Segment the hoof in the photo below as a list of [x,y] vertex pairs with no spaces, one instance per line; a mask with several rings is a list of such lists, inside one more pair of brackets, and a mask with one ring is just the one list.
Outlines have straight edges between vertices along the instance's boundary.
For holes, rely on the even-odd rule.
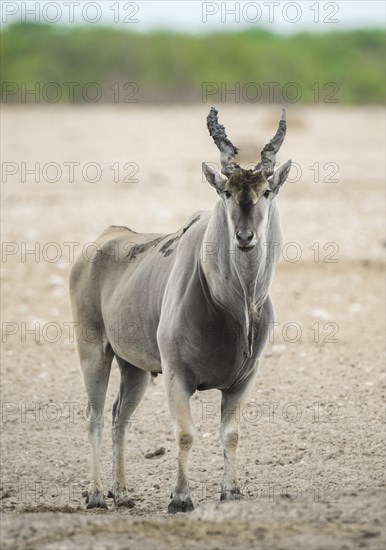
[[130,509],[134,507],[135,506],[135,502],[131,499],[129,497],[126,497],[122,498],[114,499],[115,506],[118,508],[126,508]]
[[173,514],[177,513],[178,512],[188,512],[193,510],[194,508],[193,504],[190,497],[180,498],[181,497],[177,497],[172,499],[168,506],[168,513]]
[[115,494],[112,490],[108,490],[108,497],[114,499],[114,503],[116,508],[126,508],[130,509],[134,507],[135,506],[135,502],[131,499],[130,500],[129,496],[126,491],[121,491],[117,493],[117,497]]
[[86,499],[87,509],[93,509],[98,508],[103,509],[107,509],[107,506],[104,497],[103,493],[101,491],[97,490],[98,491],[88,491]]
[[230,490],[222,490],[220,498],[221,501],[238,501],[243,500],[243,496],[239,488],[237,487]]

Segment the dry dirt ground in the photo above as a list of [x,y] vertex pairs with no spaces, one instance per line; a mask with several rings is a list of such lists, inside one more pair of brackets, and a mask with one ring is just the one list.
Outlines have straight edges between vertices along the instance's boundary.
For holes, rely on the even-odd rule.
[[[89,480],[89,454],[84,415],[86,401],[73,335],[67,281],[73,258],[109,225],[127,225],[138,231],[170,232],[181,226],[194,210],[211,209],[218,196],[201,177],[201,161],[218,162],[218,155],[204,124],[209,106],[165,108],[130,106],[124,107],[6,107],[3,111],[3,138],[2,379],[2,549],[151,549],[155,548],[380,549],[384,547],[385,494],[384,489],[384,246],[384,114],[379,108],[288,108],[288,135],[277,160],[283,162],[291,157],[297,164],[278,198],[286,246],[272,288],[278,324],[260,364],[260,375],[248,406],[240,412],[239,477],[245,500],[239,503],[219,503],[222,460],[219,438],[219,394],[215,391],[197,393],[192,400],[197,434],[191,457],[191,483],[196,511],[169,517],[166,512],[171,485],[174,481],[176,449],[160,376],[152,383],[132,422],[126,458],[129,488],[137,505],[131,510],[115,511],[110,498],[108,512],[85,512],[82,494]],[[274,106],[221,106],[220,117],[233,141],[241,148],[240,162],[257,160],[257,153],[274,133],[280,109]],[[110,415],[118,384],[118,368],[114,364],[108,394],[102,457],[103,481],[107,490],[111,468]],[[166,452],[152,458],[145,457],[163,446]],[[27,172],[38,162],[36,175]]]

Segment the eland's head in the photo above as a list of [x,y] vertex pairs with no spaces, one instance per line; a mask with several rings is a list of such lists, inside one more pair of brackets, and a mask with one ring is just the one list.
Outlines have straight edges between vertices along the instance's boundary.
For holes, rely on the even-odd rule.
[[221,154],[221,174],[203,162],[203,171],[208,181],[217,191],[224,203],[227,212],[230,230],[234,241],[241,250],[247,251],[253,248],[258,242],[263,233],[267,221],[270,204],[287,178],[292,164],[290,160],[275,171],[276,155],[283,143],[286,132],[286,121],[284,108],[276,135],[266,144],[261,153],[261,161],[252,169],[243,169],[234,159],[239,150],[231,143],[226,134],[224,126],[219,124],[216,109],[212,107],[207,118],[208,130]]

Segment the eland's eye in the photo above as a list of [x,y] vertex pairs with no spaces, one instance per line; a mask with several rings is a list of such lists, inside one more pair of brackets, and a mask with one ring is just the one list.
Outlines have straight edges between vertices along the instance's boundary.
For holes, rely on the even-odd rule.
[[271,194],[271,190],[267,190],[264,194],[263,196],[267,198],[269,198],[270,194]]
[[225,198],[229,199],[231,197],[231,193],[227,190],[223,192],[225,193],[224,194]]

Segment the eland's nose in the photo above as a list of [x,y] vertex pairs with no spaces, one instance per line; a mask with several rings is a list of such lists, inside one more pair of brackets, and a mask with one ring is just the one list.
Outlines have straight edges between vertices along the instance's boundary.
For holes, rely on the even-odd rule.
[[252,240],[254,235],[252,231],[248,230],[244,231],[237,231],[236,233],[236,237],[238,241],[238,243],[242,246],[248,246]]

